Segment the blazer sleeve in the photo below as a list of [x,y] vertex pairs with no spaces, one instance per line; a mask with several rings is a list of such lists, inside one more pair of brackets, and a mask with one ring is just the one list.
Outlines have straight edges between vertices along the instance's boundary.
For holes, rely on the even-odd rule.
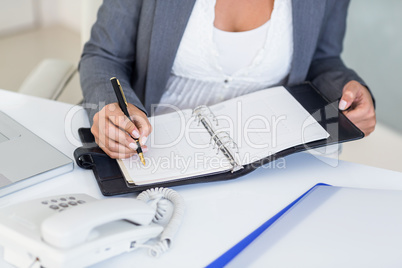
[[343,88],[350,80],[355,80],[367,87],[366,83],[351,69],[347,68],[340,57],[343,47],[343,40],[345,35],[347,11],[349,4],[349,0],[328,0],[321,29],[319,38],[313,59],[308,72],[307,80],[312,82],[330,101],[337,101],[342,95]]
[[130,83],[133,71],[133,67],[135,59],[137,28],[141,6],[141,1],[137,0],[104,0],[98,12],[97,20],[92,28],[90,40],[85,44],[79,65],[80,79],[82,89],[84,97],[84,107],[88,113],[91,124],[93,123],[93,116],[107,104],[117,102],[116,97],[110,82],[110,77],[117,77],[122,86],[128,102],[133,104],[145,112],[143,105],[135,93]]

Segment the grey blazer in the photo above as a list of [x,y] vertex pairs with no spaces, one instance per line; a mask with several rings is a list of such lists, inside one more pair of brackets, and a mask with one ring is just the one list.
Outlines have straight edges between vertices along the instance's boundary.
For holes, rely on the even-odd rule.
[[[151,105],[158,103],[165,89],[180,41],[191,13],[195,0],[105,0],[99,10],[97,20],[92,29],[90,40],[86,43],[79,66],[82,88],[85,101],[84,105],[88,112],[92,124],[93,115],[105,105],[117,101],[109,80],[112,76],[116,76],[120,81],[127,97],[127,101],[137,106],[145,112],[150,111]],[[316,85],[321,92],[332,101],[340,98],[343,87],[349,81],[356,80],[364,84],[361,78],[353,71],[345,66],[340,57],[346,25],[346,17],[349,0],[292,0],[293,15],[294,53],[290,73],[286,80],[284,85],[291,85],[309,81]]]

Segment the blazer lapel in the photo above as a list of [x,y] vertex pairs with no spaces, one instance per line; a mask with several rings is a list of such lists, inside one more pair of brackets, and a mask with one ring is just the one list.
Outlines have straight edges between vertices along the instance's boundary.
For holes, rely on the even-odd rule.
[[151,35],[149,62],[147,71],[145,101],[145,108],[149,111],[151,111],[151,104],[158,103],[164,91],[168,79],[170,75],[173,64],[180,42],[193,8],[195,0],[157,0],[155,9],[153,25]]
[[304,81],[308,72],[309,66],[316,48],[325,11],[326,0],[292,0],[293,26],[293,37],[294,47],[293,58],[290,73],[288,79],[288,85],[300,83]]

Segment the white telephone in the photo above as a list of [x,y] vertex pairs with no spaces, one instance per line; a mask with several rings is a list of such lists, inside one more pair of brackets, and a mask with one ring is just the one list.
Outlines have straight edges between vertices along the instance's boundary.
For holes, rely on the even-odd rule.
[[[155,188],[141,193],[136,199],[126,198],[112,198],[99,200],[84,194],[72,194],[56,196],[29,201],[7,207],[0,210],[0,245],[4,250],[4,261],[19,267],[30,267],[37,263],[42,267],[85,267],[119,254],[133,250],[140,247],[148,247],[152,255],[156,256],[170,248],[172,238],[179,227],[184,210],[183,200],[175,191],[165,188]],[[165,228],[156,222],[163,220],[166,215],[171,216],[169,223]],[[159,237],[159,242],[153,245],[144,245],[149,239]],[[174,211],[169,213],[169,208],[172,208],[173,203]]]

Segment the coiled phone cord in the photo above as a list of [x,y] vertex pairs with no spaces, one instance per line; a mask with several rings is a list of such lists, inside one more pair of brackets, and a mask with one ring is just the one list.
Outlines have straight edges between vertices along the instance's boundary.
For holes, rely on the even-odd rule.
[[150,255],[157,257],[161,254],[167,251],[171,246],[173,238],[176,233],[180,227],[185,208],[183,198],[175,191],[171,189],[160,187],[154,188],[143,191],[140,195],[136,198],[156,208],[156,212],[153,221],[155,223],[157,223],[164,219],[169,207],[168,200],[173,203],[174,207],[174,211],[168,224],[165,228],[161,235],[160,240],[157,244],[151,246],[143,245],[144,247],[148,247]]

